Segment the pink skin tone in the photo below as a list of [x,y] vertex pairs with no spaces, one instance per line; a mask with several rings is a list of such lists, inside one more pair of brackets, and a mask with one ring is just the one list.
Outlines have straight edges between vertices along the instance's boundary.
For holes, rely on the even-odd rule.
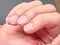
[[1,27],[3,25],[0,25],[0,29]]
[[[58,35],[51,43],[45,42],[41,38],[39,38],[39,36],[37,35],[37,33],[35,33],[30,35],[25,33],[21,27],[22,27],[17,25],[15,26],[15,25],[10,25],[6,23],[0,28],[0,45],[60,45],[60,35]],[[42,29],[43,31],[42,30],[40,34],[41,34],[41,36],[45,34],[45,36],[41,37],[44,38],[45,41],[48,41],[49,40],[49,42],[51,41],[50,39],[53,39],[51,37],[49,38],[49,35],[48,34],[46,34],[46,32],[44,31],[44,29]],[[44,34],[41,33],[44,31]],[[49,38],[49,39],[46,39],[46,38]],[[46,37],[46,36],[48,36]]]
[[6,23],[2,26],[1,25],[0,32],[0,45],[60,45],[60,42],[59,44],[60,40],[60,34],[59,36],[60,30],[60,15],[57,11],[56,13],[56,9],[53,5],[49,4],[43,5],[42,2],[38,1],[31,1],[33,2],[25,3],[25,2],[20,4],[14,8],[13,9],[8,15],[6,19]]

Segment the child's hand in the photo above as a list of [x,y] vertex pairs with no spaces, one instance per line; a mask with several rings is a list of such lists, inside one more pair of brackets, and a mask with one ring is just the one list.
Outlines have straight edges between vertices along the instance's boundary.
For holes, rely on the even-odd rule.
[[[10,23],[10,24],[21,24],[21,23],[24,24],[25,22],[24,22],[26,19],[25,17],[27,16],[27,13],[26,16],[24,16],[26,12],[28,12],[30,9],[32,9],[33,7],[41,6],[42,5],[42,2],[39,1],[33,1],[28,3],[24,2],[15,7],[15,8],[13,8],[13,10],[9,13],[9,15],[7,16],[6,21],[7,23]],[[24,16],[24,19],[23,20],[19,20],[20,17],[22,16]],[[31,12],[29,12],[30,14]],[[32,17],[32,18],[34,18]],[[32,16],[33,16],[33,15]],[[29,17],[30,18],[30,17]],[[31,19],[30,19],[31,20]],[[18,20],[19,20],[19,21]],[[20,22],[20,23],[19,23]]]
[[[52,41],[54,37],[55,38],[60,32],[60,15],[57,11],[56,13],[56,8],[52,5],[51,4],[47,4],[43,5],[42,2],[38,1],[32,1],[34,2],[24,3],[23,3],[15,7],[7,17],[6,22],[12,25],[14,25],[18,24],[22,26],[23,26],[25,32],[29,34],[35,33],[36,32],[39,37],[46,43],[51,41],[51,39]],[[45,37],[45,35],[46,35],[46,36]],[[43,38],[42,39],[42,37],[43,37]],[[53,38],[52,39],[52,37],[53,37]]]

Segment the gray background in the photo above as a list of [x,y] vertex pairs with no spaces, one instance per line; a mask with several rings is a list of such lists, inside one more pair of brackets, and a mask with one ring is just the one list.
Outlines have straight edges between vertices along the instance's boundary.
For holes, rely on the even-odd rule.
[[[22,2],[28,2],[33,0],[0,0],[0,24],[4,24],[5,23],[5,19],[7,15],[12,8],[18,4]],[[52,5],[56,5],[54,3],[54,0],[42,0],[44,4],[49,3],[54,4]]]

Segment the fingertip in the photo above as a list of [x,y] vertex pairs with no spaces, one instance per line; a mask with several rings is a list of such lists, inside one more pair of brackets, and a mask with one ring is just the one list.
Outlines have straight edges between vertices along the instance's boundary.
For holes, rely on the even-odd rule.
[[10,18],[10,24],[17,24],[18,16],[16,15],[12,16]]
[[18,16],[16,15],[12,16],[6,18],[6,23],[11,24],[17,24]]
[[29,34],[35,33],[34,32],[33,28],[34,30],[34,28],[32,23],[30,23],[24,26],[24,31]]
[[18,19],[17,23],[23,25],[24,25],[27,20],[27,16],[22,16]]

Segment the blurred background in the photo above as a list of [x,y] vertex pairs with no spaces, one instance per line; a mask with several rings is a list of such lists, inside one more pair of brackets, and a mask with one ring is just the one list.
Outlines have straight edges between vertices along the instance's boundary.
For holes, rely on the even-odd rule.
[[[28,2],[33,0],[0,0],[0,24],[4,24],[5,23],[5,19],[11,9],[18,4],[24,2]],[[55,1],[53,0],[43,0],[41,1],[45,4],[49,3],[55,5]]]

